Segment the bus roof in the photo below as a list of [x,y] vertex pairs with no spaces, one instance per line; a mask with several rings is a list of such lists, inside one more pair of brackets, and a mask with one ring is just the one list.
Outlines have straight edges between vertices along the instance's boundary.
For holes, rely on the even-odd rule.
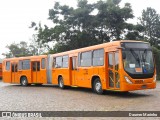
[[[120,46],[120,43],[125,42],[138,42],[149,43],[147,42],[142,41],[128,40],[116,40],[118,41],[113,41],[101,44],[91,46],[77,49],[73,50],[71,50],[59,53],[51,54],[50,55],[56,56],[75,53],[81,51],[81,52],[88,51],[93,49],[97,49],[104,48],[110,46]],[[45,57],[46,59],[47,55],[40,55],[38,56],[28,56],[20,57],[8,58],[4,59],[4,61],[9,60],[18,60],[29,59],[33,60],[31,59],[39,59],[40,57],[40,59]]]
[[39,58],[37,59],[41,58],[39,59],[44,58],[48,57],[46,56],[48,55],[38,55],[40,56],[37,55],[35,56],[28,56],[20,57],[8,58],[4,59],[4,61],[9,60],[17,60],[30,59],[36,59]]
[[119,46],[120,48],[120,43],[125,42],[138,42],[149,43],[147,42],[142,41],[128,40],[116,40],[118,41],[113,41],[109,42],[96,45],[86,47],[73,50],[71,50],[59,53],[52,54],[50,55],[56,56],[68,54],[75,53],[81,51],[81,52],[88,51],[92,49],[97,49],[104,48],[110,46]]

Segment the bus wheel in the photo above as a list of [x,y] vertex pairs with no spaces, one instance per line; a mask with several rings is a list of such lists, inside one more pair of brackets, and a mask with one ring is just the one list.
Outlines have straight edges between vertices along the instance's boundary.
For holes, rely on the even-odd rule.
[[26,77],[22,77],[21,80],[21,85],[23,86],[27,86],[28,85],[28,81]]
[[96,78],[94,81],[93,88],[94,92],[98,94],[102,94],[103,93],[102,86],[102,85],[99,78]]
[[59,77],[58,82],[59,87],[62,89],[64,89],[65,85],[64,87],[64,82],[62,77]]

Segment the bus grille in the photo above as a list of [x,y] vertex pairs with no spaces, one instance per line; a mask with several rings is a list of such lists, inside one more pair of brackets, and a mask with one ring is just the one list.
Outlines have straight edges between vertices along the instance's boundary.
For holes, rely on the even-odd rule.
[[135,80],[135,84],[143,84],[143,80]]

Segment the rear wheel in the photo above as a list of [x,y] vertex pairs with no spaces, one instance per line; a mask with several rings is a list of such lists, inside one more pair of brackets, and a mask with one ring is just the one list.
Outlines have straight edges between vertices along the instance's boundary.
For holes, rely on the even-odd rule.
[[96,78],[94,81],[93,85],[93,89],[95,93],[99,94],[103,94],[102,85],[99,78]]
[[64,87],[64,82],[62,77],[59,77],[58,82],[59,87],[62,89],[64,89],[65,85]]
[[26,77],[22,77],[21,80],[21,85],[23,86],[27,86],[28,85],[28,81]]

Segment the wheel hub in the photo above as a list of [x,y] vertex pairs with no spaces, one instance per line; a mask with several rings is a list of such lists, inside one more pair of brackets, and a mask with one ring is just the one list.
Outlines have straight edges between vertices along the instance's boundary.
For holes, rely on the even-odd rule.
[[101,86],[100,82],[97,82],[95,87],[96,89],[96,91],[100,91],[101,87]]

